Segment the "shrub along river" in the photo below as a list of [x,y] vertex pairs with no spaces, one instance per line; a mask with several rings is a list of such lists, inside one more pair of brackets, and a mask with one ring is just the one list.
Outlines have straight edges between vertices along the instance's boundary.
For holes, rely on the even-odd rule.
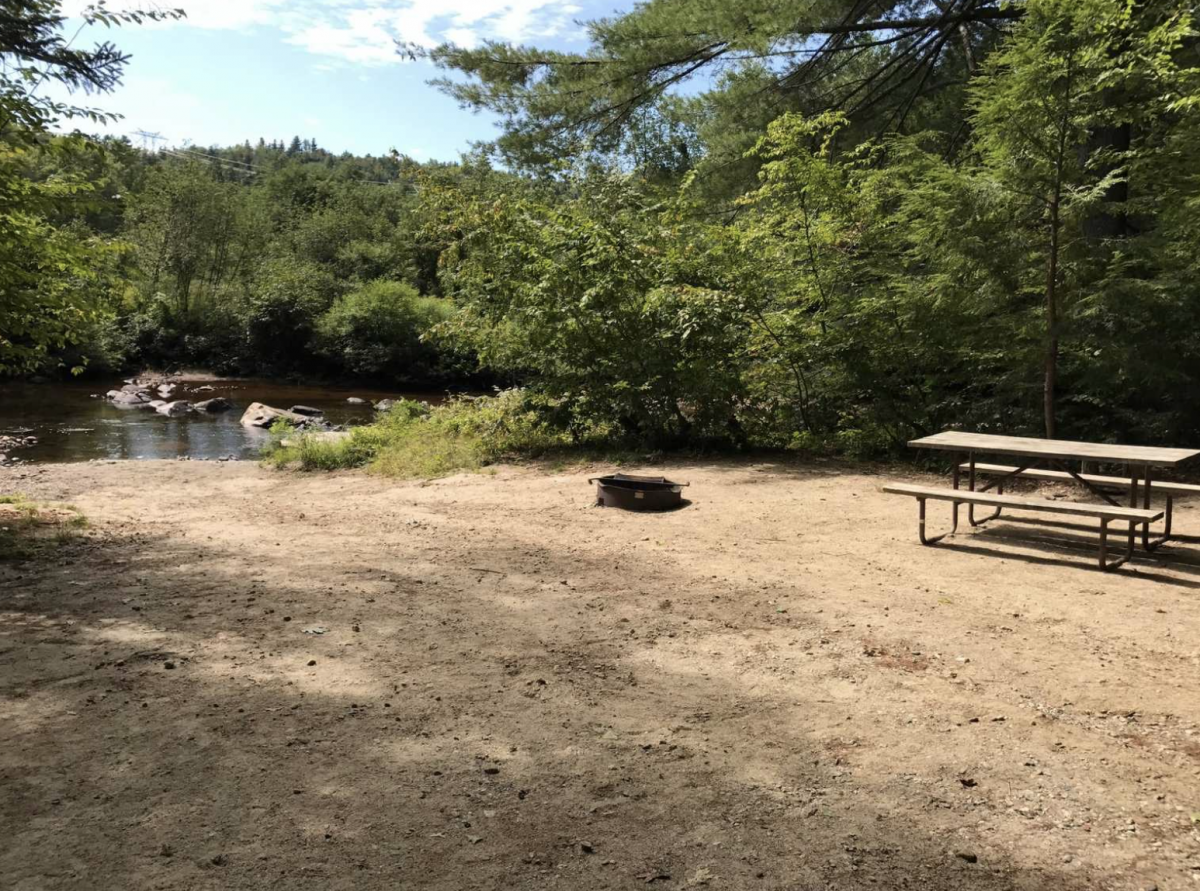
[[[218,413],[196,412],[172,418],[146,408],[118,408],[104,398],[106,391],[123,387],[124,379],[41,383],[0,383],[0,440],[36,438],[32,446],[0,450],[8,453],[8,462],[64,462],[97,459],[254,459],[270,434],[265,430],[241,426],[240,418],[252,401],[283,409],[301,404],[322,410],[329,424],[348,426],[371,422],[375,413],[373,403],[383,399],[409,398],[437,403],[445,400],[446,394],[293,384],[261,379],[220,379],[182,376],[169,378],[176,386],[170,399],[194,402],[223,396],[234,404],[231,410]],[[361,403],[350,403],[351,398],[365,400]]]

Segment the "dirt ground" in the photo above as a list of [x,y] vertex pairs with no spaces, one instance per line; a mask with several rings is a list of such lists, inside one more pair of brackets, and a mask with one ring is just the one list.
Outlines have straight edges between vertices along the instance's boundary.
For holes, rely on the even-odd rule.
[[[913,477],[826,465],[680,464],[654,469],[691,482],[688,508],[652,516],[595,508],[587,471],[510,468],[423,484],[386,481],[361,474],[291,475],[245,463],[118,462],[0,470],[0,490],[77,504],[92,526],[41,562],[0,562],[0,882],[5,889],[855,889],[1200,889],[1200,539],[1106,575],[1093,568],[1095,532],[1082,526],[1004,521],[930,550],[917,544],[915,503],[878,492],[885,479]],[[1175,528],[1200,535],[1200,505],[1182,505]],[[935,529],[949,509],[930,506]]]

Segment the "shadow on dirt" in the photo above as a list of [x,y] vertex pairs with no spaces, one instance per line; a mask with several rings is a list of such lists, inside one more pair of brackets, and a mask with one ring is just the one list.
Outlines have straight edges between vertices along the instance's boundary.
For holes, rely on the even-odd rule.
[[[710,627],[687,612],[709,596],[683,577],[676,607],[636,599],[644,569],[522,542],[529,559],[523,571],[493,572],[500,559],[483,546],[447,559],[433,575],[386,549],[333,566],[180,538],[101,530],[88,540],[67,544],[49,561],[2,567],[0,642],[1,869],[13,889],[112,888],[462,889],[743,888],[1084,889],[1090,882],[1055,871],[1031,871],[989,856],[970,832],[948,836],[946,826],[971,819],[954,802],[888,798],[876,778],[856,775],[853,752],[832,752],[755,690],[724,673],[678,668],[655,654],[686,633],[701,652]],[[261,567],[286,570],[287,583],[266,582]]]

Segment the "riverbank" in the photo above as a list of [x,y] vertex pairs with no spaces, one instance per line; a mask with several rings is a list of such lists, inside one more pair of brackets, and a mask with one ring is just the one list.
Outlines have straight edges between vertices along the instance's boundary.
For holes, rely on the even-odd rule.
[[[523,888],[729,888],[1124,889],[1192,887],[1200,868],[1196,789],[1200,783],[1200,547],[1188,542],[1109,576],[1093,571],[1091,532],[1010,522],[929,550],[916,543],[914,505],[878,493],[883,477],[835,464],[674,463],[651,469],[691,483],[688,508],[659,516],[595,509],[588,478],[607,468],[501,468],[429,482],[398,482],[358,473],[286,474],[252,464],[146,461],[35,466],[0,472],[0,489],[79,507],[89,525],[43,562],[0,562],[0,773],[1,870],[14,888]],[[1180,531],[1200,533],[1200,509],[1187,503],[1176,512]]]
[[[0,440],[21,438],[22,444],[19,448],[0,442],[0,465],[13,461],[34,463],[121,459],[256,459],[269,438],[265,431],[246,428],[239,422],[245,409],[256,402],[285,409],[298,405],[315,407],[332,425],[349,426],[371,423],[377,416],[373,404],[403,397],[437,404],[447,398],[446,393],[312,384],[294,384],[270,379],[217,377],[203,373],[181,377],[148,373],[138,376],[153,397],[197,403],[223,398],[233,407],[228,412],[184,412],[169,416],[138,404],[122,406],[104,397],[108,391],[124,388],[126,379],[93,380],[38,384],[0,381]],[[171,388],[158,392],[159,385]]]

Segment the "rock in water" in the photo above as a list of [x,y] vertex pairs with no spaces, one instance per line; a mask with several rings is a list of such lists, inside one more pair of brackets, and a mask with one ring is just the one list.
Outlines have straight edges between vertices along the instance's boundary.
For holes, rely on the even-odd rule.
[[325,413],[321,409],[309,406],[301,405],[293,405],[290,410],[293,413],[312,417],[321,416]]
[[240,421],[243,426],[269,428],[277,419],[283,419],[295,424],[301,424],[306,420],[305,416],[292,412],[274,408],[255,401],[246,409]]
[[226,411],[233,408],[233,404],[227,399],[223,397],[215,397],[210,399],[198,402],[194,406],[197,411],[213,413]]
[[155,409],[159,413],[171,417],[179,417],[188,414],[192,411],[192,407],[191,403],[185,400],[178,400],[160,405]]
[[358,397],[349,397],[346,401],[350,404],[365,404],[366,400]]
[[130,391],[124,389],[120,390],[109,390],[105,397],[116,407],[121,408],[132,408],[141,407],[150,401],[149,395],[143,392],[137,391]]
[[380,412],[386,412],[393,408],[396,403],[391,399],[383,399],[374,404],[375,409]]

